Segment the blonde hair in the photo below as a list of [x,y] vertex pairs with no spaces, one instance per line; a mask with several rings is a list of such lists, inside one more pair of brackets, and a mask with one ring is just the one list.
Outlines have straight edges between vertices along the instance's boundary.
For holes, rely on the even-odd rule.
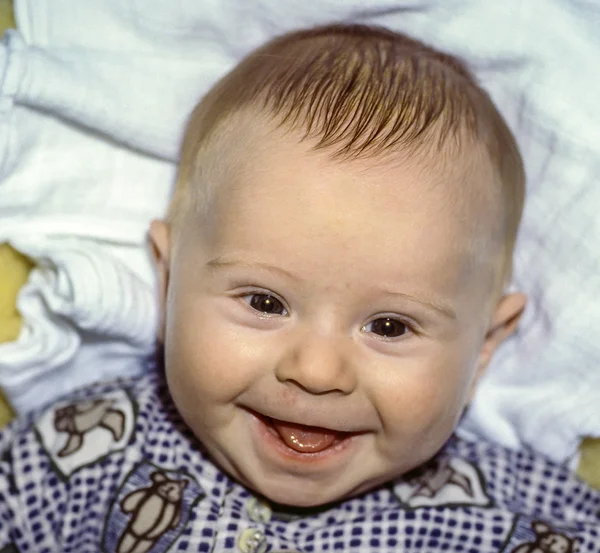
[[184,138],[178,180],[169,212],[169,221],[174,224],[182,212],[191,206],[206,205],[211,192],[209,168],[219,157],[217,148],[233,136],[232,132],[223,132],[229,122],[250,109],[290,129],[300,131],[304,139],[312,139],[315,149],[329,149],[334,158],[347,159],[378,156],[403,150],[415,150],[419,148],[440,148],[449,141],[468,135],[481,142],[489,155],[501,187],[500,191],[505,264],[503,281],[509,271],[524,200],[525,177],[522,160],[512,134],[488,95],[478,84],[464,63],[456,57],[438,51],[412,38],[383,28],[358,25],[331,25],[289,33],[274,39],[248,56],[210,90],[193,112]]

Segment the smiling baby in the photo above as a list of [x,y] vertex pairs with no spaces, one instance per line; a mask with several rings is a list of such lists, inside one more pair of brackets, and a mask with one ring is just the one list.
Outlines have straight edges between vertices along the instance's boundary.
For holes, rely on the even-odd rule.
[[4,456],[0,468],[0,545],[23,551],[154,553],[166,551],[471,551],[531,551],[545,543],[562,543],[560,551],[597,551],[600,498],[568,472],[533,453],[509,451],[489,443],[463,441],[452,434],[496,348],[514,331],[526,303],[523,293],[505,293],[524,199],[524,169],[515,141],[495,106],[460,60],[386,29],[352,25],[335,25],[289,33],[256,50],[214,86],[193,111],[185,136],[176,190],[166,220],[153,222],[150,231],[159,277],[162,314],[157,365],[142,379],[105,384],[81,392],[10,428],[0,440]]

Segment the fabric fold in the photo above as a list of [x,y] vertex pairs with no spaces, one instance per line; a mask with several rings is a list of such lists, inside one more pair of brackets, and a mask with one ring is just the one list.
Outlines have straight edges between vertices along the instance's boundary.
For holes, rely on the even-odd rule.
[[23,317],[23,326],[17,341],[0,345],[0,381],[14,408],[20,412],[28,411],[32,404],[39,405],[52,400],[72,389],[92,382],[141,373],[149,355],[155,350],[157,310],[153,287],[144,282],[115,257],[92,241],[56,239],[23,239],[12,242],[13,247],[32,258],[36,264],[27,283],[21,290],[18,301],[18,308]]

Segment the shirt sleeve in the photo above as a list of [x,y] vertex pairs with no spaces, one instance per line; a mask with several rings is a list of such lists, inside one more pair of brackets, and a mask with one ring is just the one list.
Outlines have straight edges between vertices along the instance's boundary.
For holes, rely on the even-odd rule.
[[10,551],[9,547],[13,545],[23,536],[27,534],[28,530],[26,521],[23,517],[24,513],[23,505],[20,505],[18,489],[15,480],[15,475],[13,463],[14,445],[20,423],[16,421],[0,430],[0,551],[6,550]]
[[0,552],[9,551],[62,551],[58,538],[60,527],[60,497],[57,492],[63,496],[68,492],[66,482],[59,482],[54,486],[48,485],[56,480],[49,457],[41,447],[32,416],[14,421],[0,432]]

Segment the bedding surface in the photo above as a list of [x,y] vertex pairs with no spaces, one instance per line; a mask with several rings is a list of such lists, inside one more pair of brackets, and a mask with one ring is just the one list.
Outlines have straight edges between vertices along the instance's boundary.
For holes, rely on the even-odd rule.
[[0,34],[6,29],[15,27],[12,0],[0,0]]

